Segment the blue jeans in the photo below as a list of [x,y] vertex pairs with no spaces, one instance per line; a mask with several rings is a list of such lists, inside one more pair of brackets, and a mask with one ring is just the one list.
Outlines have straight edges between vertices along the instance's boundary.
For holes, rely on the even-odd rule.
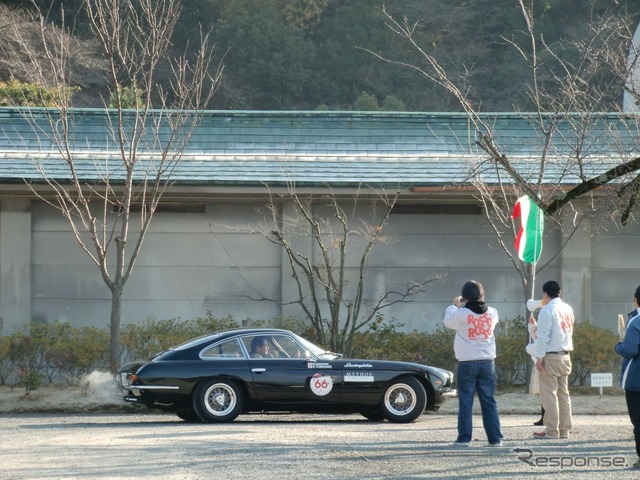
[[459,403],[458,422],[458,442],[471,442],[473,427],[472,421],[474,394],[477,393],[481,407],[483,424],[489,443],[497,443],[502,440],[503,436],[501,429],[497,406],[494,396],[496,383],[495,365],[493,360],[478,360],[474,361],[462,361],[458,363],[457,380],[457,386]]

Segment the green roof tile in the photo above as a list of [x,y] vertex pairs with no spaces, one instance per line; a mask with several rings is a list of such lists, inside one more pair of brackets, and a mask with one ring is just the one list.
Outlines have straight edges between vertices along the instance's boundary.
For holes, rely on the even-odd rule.
[[[475,135],[465,114],[453,113],[223,111],[207,111],[196,129],[172,178],[176,183],[211,185],[241,185],[284,184],[295,181],[297,185],[353,185],[434,186],[451,184],[453,179],[463,179],[468,169],[466,160],[485,156],[474,143]],[[46,109],[0,108],[0,182],[22,180],[37,181],[42,179],[30,157],[44,159],[50,176],[60,179],[68,178],[67,170],[51,141],[37,131],[51,131]],[[100,181],[94,160],[110,158],[117,164],[117,145],[108,126],[116,118],[101,109],[77,109],[71,114],[74,160],[85,181]],[[482,121],[494,126],[495,143],[526,172],[536,173],[537,163],[528,163],[540,156],[545,139],[530,127],[531,115],[511,113],[489,113],[481,116]],[[609,158],[622,143],[628,152],[638,152],[638,133],[625,127],[630,118],[611,114],[603,114],[595,117],[588,135],[591,141],[587,147],[590,154]],[[555,141],[549,154],[558,158],[570,155],[571,143]],[[150,134],[141,145],[139,152],[151,155],[156,152]],[[571,136],[569,126],[575,114],[562,125],[567,137]],[[130,124],[134,112],[125,112],[125,122]],[[159,128],[160,135],[167,135],[167,128]],[[574,182],[575,178],[565,177],[563,181]],[[559,180],[550,175],[548,182]],[[155,111],[156,117],[167,112]],[[624,133],[619,138],[611,132]]]

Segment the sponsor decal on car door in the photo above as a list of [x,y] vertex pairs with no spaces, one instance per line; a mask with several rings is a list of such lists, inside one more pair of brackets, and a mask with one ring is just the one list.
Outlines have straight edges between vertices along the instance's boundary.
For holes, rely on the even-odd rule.
[[302,405],[306,403],[331,403],[340,402],[342,397],[342,379],[340,369],[334,368],[331,362],[316,362],[303,359],[280,359],[249,359],[255,390],[258,401],[265,403],[286,405],[292,403]]

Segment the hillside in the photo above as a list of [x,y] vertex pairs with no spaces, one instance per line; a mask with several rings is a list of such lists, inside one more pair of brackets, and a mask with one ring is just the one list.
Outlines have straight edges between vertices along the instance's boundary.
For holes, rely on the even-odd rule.
[[[37,78],[33,73],[36,64],[41,68],[48,63],[44,61],[45,51],[42,44],[40,25],[32,18],[21,10],[0,3],[0,82],[15,79],[26,82],[33,82]],[[102,73],[102,66],[99,54],[96,50],[96,45],[89,40],[84,40],[65,35],[72,60],[71,68],[72,76],[71,84],[80,87],[78,92],[74,98],[75,105],[80,107],[97,106],[102,106],[101,96],[108,93],[108,85]],[[62,35],[61,29],[49,24],[49,35]],[[46,77],[52,77],[54,73],[50,71]]]
[[[477,108],[484,111],[531,110],[530,39],[525,32],[526,24],[518,3],[511,0],[449,0],[404,0],[395,2],[350,0],[215,0],[191,0],[183,3],[183,11],[174,33],[173,42],[176,52],[183,52],[199,42],[199,31],[210,32],[216,45],[214,65],[221,61],[225,66],[223,80],[210,108],[296,110],[323,108],[334,109],[364,108],[357,101],[364,94],[370,95],[372,105],[364,104],[366,109],[384,109],[385,101],[391,108],[412,111],[460,111],[459,103],[436,84],[414,69],[380,60],[371,51],[398,62],[424,67],[425,59],[399,35],[393,32],[381,11],[384,5],[392,17],[415,27],[416,39],[426,55],[433,56]],[[601,41],[615,41],[612,53],[626,58],[629,33],[634,30],[640,16],[640,2],[552,0],[531,3],[539,60],[539,73],[545,71],[540,84],[557,92],[561,87],[557,75],[563,71],[559,59],[579,68],[599,69],[589,75],[604,87],[597,108],[609,110],[621,102],[622,83],[602,57],[588,66],[578,58],[578,46],[595,45]],[[78,13],[81,0],[36,0],[37,4],[50,6],[51,21],[60,23],[58,9],[63,3],[80,37],[68,37],[72,61],[72,83],[82,89],[75,99],[75,106],[100,106],[108,87],[101,73],[99,55],[89,38],[90,30],[85,17]],[[39,26],[22,13],[26,1],[0,0],[0,81],[10,78],[31,81],[32,60],[41,57],[43,49],[38,39]],[[26,34],[26,42],[20,42],[18,33]],[[555,54],[544,52],[548,46]],[[608,24],[599,23],[606,17]]]

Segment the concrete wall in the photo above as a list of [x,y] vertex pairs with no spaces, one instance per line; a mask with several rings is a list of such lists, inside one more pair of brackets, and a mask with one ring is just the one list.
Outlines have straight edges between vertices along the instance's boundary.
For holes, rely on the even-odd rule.
[[[282,250],[257,233],[246,233],[262,221],[265,209],[260,202],[210,202],[203,213],[157,213],[131,278],[125,289],[122,323],[139,322],[149,317],[193,319],[210,311],[217,316],[233,315],[237,319],[266,319],[297,314],[295,306],[282,308],[276,303],[252,301],[249,297],[294,299],[294,285]],[[433,276],[441,277],[411,302],[392,305],[384,315],[402,322],[407,330],[431,331],[440,325],[443,311],[468,278],[477,279],[484,284],[487,301],[498,308],[502,318],[513,318],[524,313],[524,295],[519,276],[508,258],[504,254],[482,215],[427,215],[399,214],[391,216],[386,230],[385,243],[375,247],[370,257],[366,289],[366,296],[375,300],[385,290],[399,289],[408,283]],[[67,321],[75,326],[89,325],[105,328],[109,325],[110,294],[96,267],[79,247],[65,219],[56,211],[40,202],[21,200],[3,200],[0,204],[0,313],[3,335],[28,324],[30,319],[50,322]],[[640,234],[639,225],[595,234],[587,224],[558,258],[537,273],[536,290],[548,279],[561,280],[564,298],[573,305],[579,320],[591,319],[597,324],[615,329],[616,314],[631,311],[633,291],[640,280],[634,260]],[[551,230],[546,236],[540,267],[547,263],[562,242]],[[299,249],[316,256],[319,252],[302,236],[296,240]],[[356,273],[358,257],[353,256],[349,265],[349,273]],[[366,217],[368,209],[355,211],[356,216]],[[291,205],[284,205],[284,212],[292,211]]]
[[[189,319],[204,315],[208,310],[220,317],[231,313],[239,320],[246,318],[272,318],[280,313],[276,304],[248,300],[247,296],[280,298],[280,250],[267,242],[260,236],[242,233],[232,227],[256,222],[255,204],[209,204],[204,213],[158,213],[153,222],[124,293],[122,323],[139,322],[150,316],[160,319],[178,318]],[[32,316],[49,322],[58,319],[76,325],[88,324],[103,327],[109,324],[110,294],[97,268],[82,250],[69,230],[66,220],[49,207],[34,202],[33,211],[33,283]]]
[[1,201],[0,208],[0,331],[5,332],[29,323],[31,316],[32,279],[31,274],[31,202],[27,200],[13,199]]
[[599,233],[594,236],[591,243],[591,255],[589,261],[584,263],[590,264],[591,276],[591,319],[596,323],[616,331],[617,313],[625,314],[633,310],[633,296],[636,288],[640,283],[640,276],[638,260],[640,241],[640,225],[636,223],[622,228]]

